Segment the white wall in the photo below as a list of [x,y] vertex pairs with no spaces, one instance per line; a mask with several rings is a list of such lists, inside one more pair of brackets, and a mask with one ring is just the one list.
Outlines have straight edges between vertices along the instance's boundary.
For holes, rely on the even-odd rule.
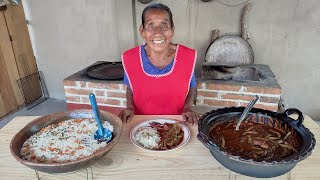
[[271,1],[265,0],[255,4],[253,13],[258,15],[253,19],[251,19],[250,23],[252,27],[252,39],[251,43],[256,53],[256,62],[269,65],[277,77],[279,83],[283,89],[283,97],[288,107],[295,107],[310,115],[316,119],[320,119],[320,98],[319,94],[320,84],[320,59],[320,5],[319,1],[313,0],[299,1],[301,0],[293,0]]
[[116,61],[121,61],[120,56],[121,52],[129,48],[134,46],[134,39],[131,0],[54,0],[24,0],[23,3],[28,15],[32,32],[30,34],[34,36],[32,41],[39,70],[43,72],[50,96],[61,99],[65,98],[62,80],[68,76],[99,60]]
[[[44,73],[51,97],[64,98],[62,79],[98,60],[119,61],[121,53],[126,49],[134,46],[136,37],[139,44],[143,42],[136,32],[141,22],[141,13],[145,5],[135,1],[136,8],[134,13],[136,17],[132,16],[132,0],[58,0],[54,1],[48,0],[35,0],[29,1],[25,0],[29,7],[33,30],[37,61],[40,70]],[[295,107],[316,119],[320,119],[320,98],[318,94],[320,73],[319,74],[320,64],[319,58],[320,46],[320,4],[315,0],[250,0],[253,5],[248,22],[251,38],[249,42],[253,47],[255,55],[255,63],[262,63],[270,66],[283,90],[283,98],[288,107]],[[242,6],[230,7],[221,4],[214,0],[206,3],[199,0],[154,0],[151,2],[160,2],[169,6],[173,13],[176,28],[174,41],[188,46],[198,50],[197,72],[199,73],[207,47],[210,43],[211,30],[218,29],[224,34],[240,34],[240,14]],[[228,4],[239,4],[245,0],[219,0]],[[134,28],[134,21],[138,22]]]

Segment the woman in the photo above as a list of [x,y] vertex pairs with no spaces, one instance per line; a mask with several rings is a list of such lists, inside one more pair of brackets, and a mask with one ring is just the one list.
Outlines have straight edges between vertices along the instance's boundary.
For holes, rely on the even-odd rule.
[[191,107],[195,98],[196,90],[196,83],[194,74],[194,70],[196,58],[196,51],[181,45],[173,44],[172,40],[174,33],[174,25],[171,12],[169,8],[162,4],[152,4],[145,8],[142,14],[142,23],[139,29],[140,34],[145,41],[145,45],[136,47],[125,52],[122,56],[122,60],[125,72],[124,82],[127,86],[127,91],[126,95],[127,101],[127,108],[122,111],[119,116],[123,121],[128,122],[135,114],[164,115],[182,114],[184,119],[192,124],[199,119],[199,115],[191,110]]

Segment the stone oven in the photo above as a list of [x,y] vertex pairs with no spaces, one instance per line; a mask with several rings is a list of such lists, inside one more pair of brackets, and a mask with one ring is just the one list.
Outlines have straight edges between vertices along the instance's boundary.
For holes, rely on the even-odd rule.
[[[96,97],[97,103],[100,109],[104,110],[118,114],[122,109],[126,107],[126,86],[123,84],[121,79],[115,80],[118,78],[109,78],[113,80],[102,80],[102,78],[96,79],[98,78],[93,78],[86,73],[88,69],[92,69],[95,65],[105,63],[100,61],[95,63],[92,65],[64,79],[64,88],[66,96],[67,110],[82,109],[90,109],[91,107],[89,99],[89,94],[94,93]],[[122,72],[122,79],[123,77],[123,70]],[[119,67],[116,68],[119,70]]]
[[[260,97],[258,102],[256,103],[254,107],[273,111],[277,111],[281,95],[281,88],[277,82],[274,75],[270,69],[267,65],[252,64],[252,65],[244,67],[249,67],[254,69],[255,75],[259,78],[256,80],[247,80],[252,78],[246,76],[247,72],[245,72],[241,76],[241,68],[235,67],[232,69],[238,69],[240,72],[235,71],[234,73],[226,73],[226,75],[215,76],[214,74],[218,74],[222,72],[216,72],[216,70],[209,70],[204,67],[203,69],[202,78],[198,78],[197,95],[197,105],[210,106],[216,108],[228,107],[233,106],[237,107],[242,106],[246,106],[255,94]],[[236,80],[232,78],[236,76]],[[245,79],[237,79],[241,77]]]
[[[213,109],[233,106],[237,107],[242,106],[246,106],[251,99],[253,95],[258,95],[260,98],[254,107],[274,111],[278,111],[278,104],[280,100],[281,93],[281,89],[269,67],[265,65],[254,65],[255,69],[257,69],[260,79],[259,81],[248,81],[212,79],[212,77],[208,77],[204,71],[201,78],[197,78],[197,97],[196,104],[197,108]],[[98,106],[99,104],[100,109],[112,112],[118,114],[122,109],[126,107],[126,100],[125,96],[126,92],[126,87],[121,80],[102,80],[94,79],[85,75],[86,68],[64,79],[64,86],[68,110],[81,109],[83,108],[87,109],[91,108],[88,96],[92,92],[96,95]]]

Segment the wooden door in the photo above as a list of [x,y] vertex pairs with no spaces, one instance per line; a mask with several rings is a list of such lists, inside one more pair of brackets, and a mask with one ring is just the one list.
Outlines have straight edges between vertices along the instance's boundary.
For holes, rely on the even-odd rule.
[[19,80],[37,72],[37,67],[35,57],[34,57],[28,31],[22,4],[18,5],[19,6],[7,5],[0,13],[0,109],[0,118],[11,112],[15,111],[24,104],[26,96],[30,101],[35,100],[42,96],[42,94],[39,79],[37,76],[32,76],[28,79],[27,84],[23,85],[32,90],[31,96],[22,94],[17,82]]
[[24,95],[26,103],[32,102],[36,100],[42,96],[42,93],[38,75],[31,75],[38,71],[35,57],[33,53],[32,47],[26,22],[25,16],[22,4],[21,2],[18,6],[9,5],[4,13],[6,20],[7,25],[11,38],[11,42],[15,57],[16,65],[17,65],[20,78],[29,77],[24,79],[23,83]]
[[0,116],[4,116],[5,115],[9,112],[11,112],[16,109],[18,105],[17,100],[14,93],[13,88],[10,81],[10,77],[8,72],[6,68],[6,64],[2,53],[0,50],[0,73],[1,71],[0,80],[0,104],[0,108],[1,108],[0,112]]
[[16,81],[19,77],[18,70],[16,65],[12,47],[4,15],[4,13],[0,11],[0,109],[0,117],[1,117],[15,110],[21,105],[23,104],[23,98],[21,94],[17,85]]

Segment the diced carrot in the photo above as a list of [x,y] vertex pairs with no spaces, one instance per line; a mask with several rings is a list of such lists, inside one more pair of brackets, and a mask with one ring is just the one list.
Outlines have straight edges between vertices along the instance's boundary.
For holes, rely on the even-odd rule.
[[82,146],[78,146],[76,149],[76,150],[83,149],[85,148]]

